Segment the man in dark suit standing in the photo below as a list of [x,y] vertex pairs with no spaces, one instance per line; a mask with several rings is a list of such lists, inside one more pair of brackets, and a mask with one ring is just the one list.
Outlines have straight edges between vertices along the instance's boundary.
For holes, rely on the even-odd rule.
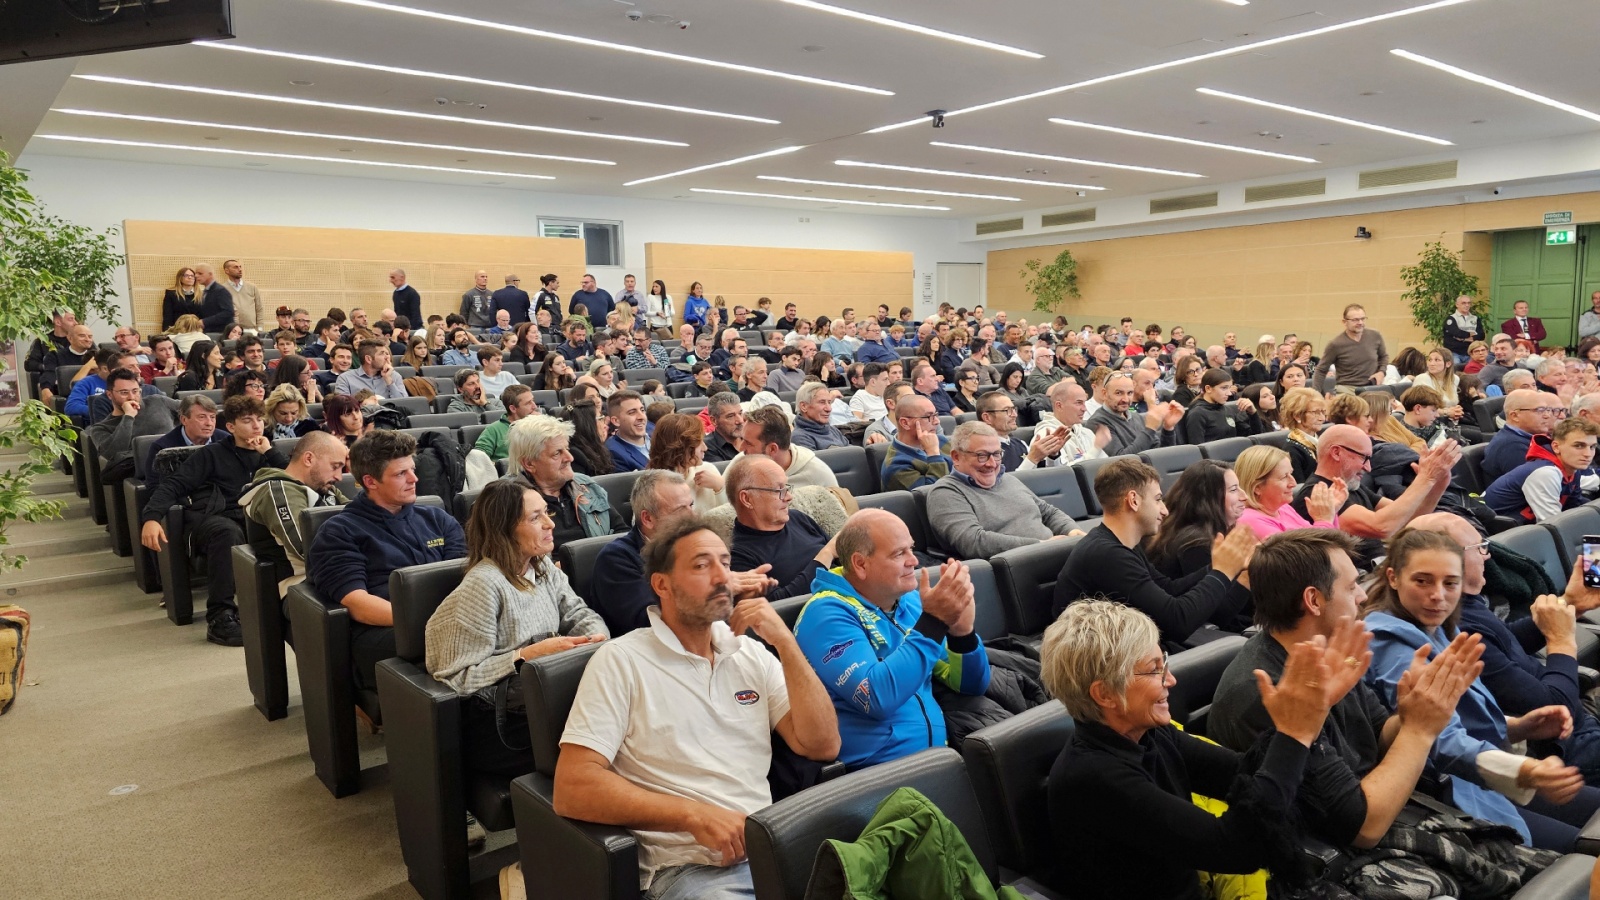
[[414,328],[425,321],[422,312],[420,294],[406,282],[406,274],[403,269],[396,268],[389,274],[389,281],[394,288],[391,307],[395,312],[397,317],[404,315]]
[[210,265],[202,263],[193,266],[196,276],[197,291],[201,292],[201,316],[204,329],[209,332],[224,332],[235,319],[235,307],[232,293],[223,285],[216,280],[214,270]]
[[1533,352],[1539,352],[1542,348],[1542,342],[1546,337],[1546,330],[1539,318],[1529,316],[1529,304],[1525,301],[1517,301],[1513,306],[1513,316],[1502,323],[1501,331],[1515,339],[1528,340],[1534,344]]
[[508,274],[505,278],[505,287],[493,292],[491,316],[495,315],[502,308],[510,313],[510,323],[514,325],[529,321],[529,313],[531,302],[529,294],[520,288],[520,278],[514,274]]

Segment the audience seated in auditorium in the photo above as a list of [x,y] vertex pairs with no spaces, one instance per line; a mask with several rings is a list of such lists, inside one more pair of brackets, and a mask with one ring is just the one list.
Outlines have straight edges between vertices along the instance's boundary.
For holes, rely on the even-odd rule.
[[1005,474],[999,437],[993,428],[981,422],[966,422],[956,428],[950,442],[953,472],[937,481],[927,492],[927,518],[943,549],[958,559],[988,559],[1000,552],[1049,540],[1084,534],[1069,516],[1038,496],[1018,480]]
[[135,370],[119,368],[109,374],[104,398],[109,400],[107,414],[89,427],[88,432],[102,461],[102,483],[114,484],[134,473],[134,437],[167,433],[177,420],[178,402],[159,393],[144,397],[142,384]]
[[[1251,874],[1260,868],[1299,867],[1299,848],[1283,838],[1283,824],[1296,800],[1310,752],[1328,714],[1366,670],[1365,636],[1357,625],[1345,623],[1329,646],[1304,641],[1292,647],[1277,687],[1261,678],[1257,685],[1273,725],[1253,777],[1244,777],[1243,755],[1173,728],[1166,693],[1175,682],[1157,624],[1135,608],[1091,598],[1074,603],[1046,632],[1041,650],[1043,679],[1051,694],[1062,702],[1076,725],[1049,774],[1048,803],[1054,848],[1061,859],[1058,889],[1078,900],[1122,900],[1126,898],[1199,898],[1204,896],[1198,872]],[[1228,810],[1219,816],[1196,805],[1193,795],[1228,801]]]
[[534,400],[532,389],[519,383],[507,388],[500,394],[500,402],[506,411],[504,416],[487,427],[477,438],[473,448],[483,452],[496,462],[508,457],[509,429],[516,421],[538,414],[539,410]]
[[881,468],[880,481],[883,491],[906,490],[930,484],[949,474],[951,467],[947,440],[939,431],[938,413],[926,398],[916,393],[899,397],[896,406],[897,433]]
[[[1346,533],[1369,542],[1386,540],[1417,516],[1432,512],[1450,482],[1453,465],[1460,459],[1460,446],[1451,440],[1421,453],[1415,479],[1397,499],[1382,497],[1356,480],[1369,467],[1373,452],[1371,439],[1357,428],[1349,425],[1332,425],[1318,439],[1317,468],[1294,493],[1293,508],[1303,521],[1313,521],[1307,502],[1317,485],[1348,484],[1346,500],[1336,510],[1338,527]],[[1365,559],[1373,559],[1377,551],[1375,544],[1369,543],[1362,548]]]
[[1305,506],[1310,518],[1302,517],[1293,504],[1296,487],[1288,452],[1269,445],[1255,445],[1243,451],[1234,463],[1240,492],[1247,507],[1238,520],[1262,539],[1279,532],[1313,527],[1338,528],[1338,513],[1348,498],[1348,488],[1345,482],[1337,479],[1316,485],[1307,496]]
[[1091,428],[1083,424],[1087,413],[1087,395],[1083,387],[1071,378],[1051,386],[1047,394],[1051,408],[1041,414],[1034,432],[1034,441],[1018,464],[1019,469],[1063,465],[1074,465],[1086,459],[1104,458],[1107,454],[1106,448],[1113,440],[1111,429],[1102,423]]
[[1169,512],[1145,547],[1146,555],[1155,568],[1170,579],[1178,579],[1211,567],[1211,554],[1214,543],[1235,527],[1246,508],[1246,502],[1233,466],[1216,460],[1200,460],[1187,467],[1164,496]]
[[429,618],[426,630],[426,666],[428,673],[467,700],[461,706],[461,746],[465,764],[472,770],[509,778],[530,772],[533,762],[526,735],[526,718],[507,707],[502,698],[511,691],[520,692],[518,663],[600,641],[609,636],[606,623],[575,594],[566,576],[551,558],[554,529],[539,493],[523,482],[499,481],[487,485],[473,506],[466,530],[467,562],[463,578]]
[[794,443],[815,451],[848,445],[849,441],[840,430],[829,423],[833,402],[831,390],[819,382],[804,382],[798,390],[795,403],[796,415],[794,423]]
[[1311,387],[1297,387],[1286,390],[1279,399],[1278,421],[1287,429],[1287,449],[1296,482],[1305,482],[1316,469],[1318,437],[1323,426],[1328,420],[1328,400]]
[[724,477],[712,463],[705,460],[705,433],[701,420],[696,416],[674,413],[665,416],[657,422],[652,438],[649,468],[670,470],[684,477],[694,489],[696,513],[703,514],[728,502],[724,489]]
[[1105,406],[1088,419],[1085,425],[1088,430],[1097,433],[1103,427],[1110,433],[1110,439],[1101,447],[1106,455],[1131,455],[1159,446],[1167,446],[1175,443],[1174,429],[1184,415],[1184,407],[1171,402],[1157,403],[1141,414],[1131,408],[1135,400],[1135,382],[1130,376],[1118,374],[1107,379],[1105,391],[1108,400]]
[[937,415],[954,415],[954,402],[949,393],[942,388],[940,377],[934,367],[924,362],[919,362],[912,369],[910,379],[916,392],[929,401]]
[[362,390],[369,390],[382,399],[401,398],[409,395],[398,372],[391,366],[391,352],[386,343],[374,340],[361,342],[355,350],[360,359],[360,367],[347,370],[337,376],[334,387],[335,392],[348,395],[357,393]]
[[1162,645],[1173,651],[1181,650],[1194,633],[1209,623],[1225,630],[1240,631],[1247,623],[1240,618],[1248,616],[1249,592],[1237,579],[1246,568],[1258,540],[1248,527],[1236,526],[1213,545],[1210,566],[1174,580],[1158,571],[1142,549],[1146,540],[1157,534],[1166,510],[1158,471],[1132,457],[1110,461],[1096,476],[1094,490],[1104,512],[1103,522],[1078,541],[1057,579],[1052,614],[1057,616],[1071,604],[1087,597],[1099,597],[1128,604],[1149,616],[1159,626]]
[[458,393],[447,405],[446,412],[464,412],[481,414],[486,411],[499,411],[504,409],[499,399],[489,394],[481,382],[479,373],[471,369],[464,368],[456,371],[453,381]]
[[870,423],[879,420],[888,414],[884,393],[891,381],[886,365],[876,362],[868,362],[862,368],[862,386],[852,395],[849,405],[851,410],[861,419]]
[[[164,524],[170,507],[181,503],[190,546],[210,560],[206,616],[208,641],[226,646],[242,646],[231,561],[231,548],[245,542],[243,513],[237,502],[246,487],[261,466],[281,468],[289,462],[264,435],[264,410],[258,398],[233,397],[224,404],[222,419],[232,439],[211,443],[187,456],[180,468],[153,487],[141,515],[141,544],[153,552],[160,552],[169,541]],[[191,547],[168,547],[170,553],[189,553]]]
[[745,418],[740,443],[741,452],[734,461],[746,456],[764,456],[776,462],[784,471],[790,488],[815,487],[838,488],[837,476],[813,451],[793,442],[793,434],[788,417],[779,406],[766,406],[755,409]]
[[282,469],[264,466],[258,469],[239,500],[244,516],[262,526],[267,532],[265,539],[252,542],[252,549],[258,560],[269,560],[288,565],[294,574],[280,581],[280,590],[304,579],[307,549],[300,513],[307,508],[342,505],[350,501],[337,489],[348,462],[349,450],[342,441],[323,431],[311,431],[299,439],[290,452],[288,464]]
[[1484,502],[1497,514],[1528,522],[1544,523],[1564,511],[1585,503],[1580,476],[1591,469],[1594,463],[1596,440],[1600,433],[1600,426],[1583,418],[1568,418],[1556,424],[1549,437],[1542,434],[1532,435],[1526,454],[1526,461],[1495,480],[1483,493]]
[[804,512],[790,508],[794,489],[776,462],[762,455],[737,458],[726,470],[727,494],[735,516],[731,541],[732,567],[739,572],[759,571],[774,580],[766,594],[771,601],[810,593],[814,577],[835,563],[834,542],[820,525]]
[[[1524,841],[1536,847],[1566,853],[1574,850],[1579,831],[1600,808],[1600,789],[1585,787],[1582,774],[1554,755],[1541,759],[1524,755],[1513,748],[1518,742],[1556,740],[1568,737],[1573,725],[1570,710],[1562,704],[1544,705],[1522,716],[1507,716],[1481,677],[1472,682],[1434,746],[1433,763],[1441,773],[1452,777],[1452,804],[1477,817],[1515,828]],[[1418,528],[1405,528],[1387,542],[1380,576],[1372,585],[1361,612],[1372,637],[1373,663],[1366,679],[1388,706],[1396,704],[1397,686],[1424,645],[1443,651],[1458,634],[1464,575],[1463,548],[1449,535]]]
[[379,430],[362,437],[349,450],[349,466],[362,491],[339,512],[322,523],[307,556],[306,581],[325,602],[342,604],[350,613],[351,656],[357,686],[375,691],[375,665],[395,654],[392,611],[389,604],[390,575],[395,569],[465,556],[466,550],[461,526],[443,508],[416,505],[415,439],[403,432]]
[[554,417],[573,426],[574,430],[567,447],[572,455],[572,467],[577,473],[591,478],[613,473],[614,462],[605,442],[604,402],[600,400],[593,384],[581,382],[570,391],[567,404],[553,412]]
[[555,523],[555,542],[557,546],[569,540],[622,532],[623,526],[606,493],[591,477],[574,471],[572,453],[569,444],[575,430],[573,423],[550,416],[530,416],[511,426],[508,450],[513,472],[508,478],[524,480],[544,497],[550,514]]
[[781,352],[778,367],[769,369],[767,389],[775,393],[797,391],[806,378],[803,368],[803,352],[799,346],[785,346]]
[[[657,601],[644,573],[643,548],[656,532],[672,521],[693,514],[693,489],[678,473],[648,468],[634,481],[630,497],[634,518],[633,528],[601,548],[595,559],[591,579],[591,592],[596,610],[604,617],[613,637],[649,625],[646,610]],[[761,579],[764,592],[766,580],[763,570],[748,576]],[[734,576],[738,582],[746,576]]]
[[729,462],[737,456],[742,439],[745,416],[739,395],[725,391],[719,391],[708,399],[707,410],[712,430],[705,434],[705,459],[714,462]]
[[966,565],[953,559],[942,566],[937,584],[931,587],[927,571],[920,572],[906,524],[885,511],[868,509],[854,514],[835,538],[840,568],[818,573],[811,587],[813,595],[796,625],[796,634],[808,660],[820,676],[838,713],[841,738],[840,758],[850,769],[879,763],[945,744],[945,724],[933,697],[932,681],[936,676],[949,690],[976,696],[987,690],[990,676],[987,653],[975,629],[975,597]]
[[1201,393],[1190,406],[1181,423],[1181,430],[1190,444],[1199,444],[1232,437],[1249,437],[1264,430],[1261,420],[1256,416],[1254,404],[1247,399],[1239,399],[1233,412],[1224,406],[1232,397],[1234,390],[1233,374],[1227,368],[1213,368],[1204,372],[1200,381]]
[[[786,625],[757,590],[734,594],[726,546],[702,521],[692,517],[666,524],[646,548],[646,574],[660,604],[650,610],[650,625],[605,643],[588,663],[564,729],[554,783],[554,810],[562,816],[634,829],[638,845],[640,887],[656,900],[753,896],[749,864],[744,860],[745,816],[772,803],[767,777],[775,730],[796,753],[811,760],[828,761],[839,755],[839,729],[828,696]],[[698,758],[709,745],[717,748],[716,766]],[[776,653],[743,634],[750,629]]]
[[611,457],[614,472],[631,472],[647,468],[651,445],[647,427],[648,423],[643,399],[638,393],[628,390],[621,390],[614,393],[606,402],[605,407],[610,426],[610,435],[605,442],[605,447]]
[[1512,390],[1506,395],[1501,414],[1506,422],[1493,436],[1483,454],[1482,469],[1486,483],[1492,483],[1527,461],[1530,441],[1533,435],[1549,435],[1555,424],[1567,416],[1566,405],[1554,395],[1532,390]]

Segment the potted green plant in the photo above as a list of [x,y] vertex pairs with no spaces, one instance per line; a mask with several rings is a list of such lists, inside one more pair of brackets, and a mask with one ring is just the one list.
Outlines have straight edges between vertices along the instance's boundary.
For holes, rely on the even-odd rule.
[[[14,342],[23,354],[29,341],[47,336],[52,326],[52,309],[70,307],[81,319],[91,315],[114,320],[120,312],[111,278],[124,259],[109,241],[116,231],[97,232],[48,214],[27,188],[27,173],[12,166],[6,154],[0,151],[0,344]],[[0,572],[20,567],[27,558],[6,552],[8,527],[15,521],[33,522],[61,515],[61,502],[36,499],[30,488],[34,479],[51,471],[56,458],[76,453],[77,433],[68,420],[36,400],[28,400],[13,412],[0,415],[0,448],[28,447],[27,454],[7,471],[0,471]]]
[[1425,330],[1430,340],[1436,344],[1442,340],[1444,323],[1454,312],[1455,299],[1463,294],[1475,299],[1470,312],[1481,317],[1489,313],[1490,299],[1480,295],[1479,279],[1461,269],[1459,255],[1445,248],[1441,241],[1425,245],[1415,265],[1403,267],[1400,272],[1401,279],[1408,289],[1401,297],[1410,304],[1413,321]]
[[1058,304],[1066,297],[1077,298],[1081,296],[1078,286],[1077,262],[1072,255],[1070,249],[1063,249],[1048,265],[1037,258],[1027,260],[1020,274],[1025,279],[1024,288],[1034,296],[1033,309],[1047,313],[1054,312]]

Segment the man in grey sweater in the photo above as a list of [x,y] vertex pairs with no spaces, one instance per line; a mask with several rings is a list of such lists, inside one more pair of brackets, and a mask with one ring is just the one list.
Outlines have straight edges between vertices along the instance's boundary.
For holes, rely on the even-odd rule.
[[106,395],[110,402],[111,412],[89,427],[89,434],[102,461],[102,478],[105,483],[114,483],[133,474],[133,441],[136,436],[164,434],[175,426],[177,419],[177,403],[162,395],[142,396],[142,385],[138,373],[133,369],[119,368],[109,373]]
[[957,427],[951,440],[952,473],[936,482],[927,492],[927,515],[943,549],[957,559],[986,559],[1002,551],[1058,538],[1083,534],[1068,515],[1041,499],[1018,480],[1006,477],[999,435],[991,426],[981,422],[967,422]]
[[1138,413],[1130,411],[1135,398],[1135,388],[1133,380],[1125,374],[1117,374],[1107,379],[1104,390],[1108,401],[1086,421],[1086,427],[1093,433],[1103,426],[1109,431],[1111,439],[1103,448],[1107,456],[1129,455],[1160,446],[1169,446],[1175,443],[1174,429],[1185,413],[1185,409],[1180,405],[1169,401],[1155,404],[1141,417]]
[[[1363,307],[1352,303],[1343,310],[1343,331],[1330,340],[1314,373],[1314,386],[1325,393],[1334,390],[1346,393],[1355,393],[1358,388],[1371,384],[1381,384],[1385,376],[1389,360],[1384,340],[1379,332],[1366,328],[1367,314]],[[1330,368],[1334,370],[1336,383],[1331,385],[1326,382]]]

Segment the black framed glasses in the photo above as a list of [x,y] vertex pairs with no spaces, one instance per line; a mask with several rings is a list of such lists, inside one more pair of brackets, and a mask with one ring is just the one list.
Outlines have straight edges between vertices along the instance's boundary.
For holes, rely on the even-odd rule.
[[1353,454],[1361,458],[1364,464],[1370,463],[1373,456],[1372,454],[1364,453],[1348,446],[1340,445],[1336,445],[1337,449],[1343,450]]

